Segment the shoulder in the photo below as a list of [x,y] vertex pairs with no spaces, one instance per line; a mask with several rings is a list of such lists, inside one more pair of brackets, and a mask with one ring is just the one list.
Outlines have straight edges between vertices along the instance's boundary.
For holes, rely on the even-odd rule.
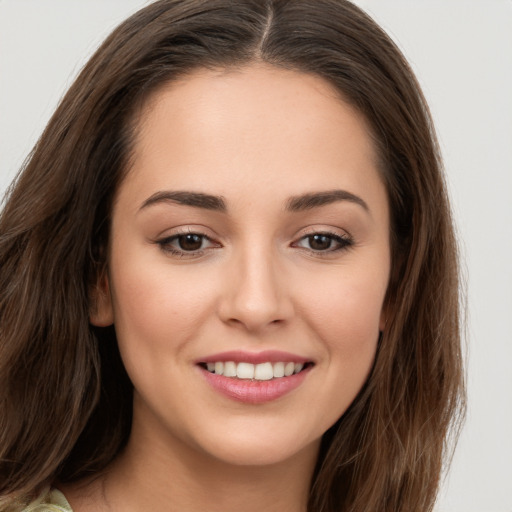
[[1,509],[7,512],[73,512],[68,502],[63,494],[59,490],[52,488],[47,488],[34,500],[27,503],[23,503],[13,504],[6,509]]

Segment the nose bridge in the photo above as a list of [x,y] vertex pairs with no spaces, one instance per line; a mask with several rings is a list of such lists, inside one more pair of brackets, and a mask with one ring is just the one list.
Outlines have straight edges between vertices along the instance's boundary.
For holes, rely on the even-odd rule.
[[282,322],[288,319],[292,311],[291,302],[288,296],[282,273],[280,271],[279,256],[268,241],[263,244],[245,244],[234,252],[230,277],[230,282],[223,300],[223,306],[222,315],[224,320],[232,323],[243,324],[247,330],[256,330],[272,324]]

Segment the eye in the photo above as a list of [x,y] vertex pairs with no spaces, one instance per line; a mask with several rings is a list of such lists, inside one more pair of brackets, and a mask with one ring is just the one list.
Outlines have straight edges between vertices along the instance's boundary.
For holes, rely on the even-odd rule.
[[341,235],[333,233],[320,232],[310,234],[301,238],[295,245],[316,253],[325,253],[338,251],[349,247],[353,242],[351,238],[347,235]]
[[201,235],[193,233],[178,235],[173,241],[178,246],[180,250],[187,251],[196,251],[202,248],[205,241],[205,237]]
[[205,250],[210,248],[219,247],[220,245],[214,242],[207,236],[201,233],[188,232],[184,233],[179,233],[156,241],[163,251],[178,256],[201,256]]

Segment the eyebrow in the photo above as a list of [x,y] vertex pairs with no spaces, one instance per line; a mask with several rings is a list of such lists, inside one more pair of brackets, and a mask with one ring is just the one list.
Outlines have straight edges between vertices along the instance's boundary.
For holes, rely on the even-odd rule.
[[344,190],[331,190],[322,192],[308,193],[303,195],[291,197],[287,202],[286,209],[289,211],[296,212],[303,211],[319,207],[341,201],[348,201],[356,204],[362,207],[365,211],[369,212],[370,210],[367,204],[363,199],[356,195]]
[[[165,203],[172,203],[221,212],[226,212],[227,208],[225,200],[221,197],[203,193],[187,191],[159,191],[152,195],[144,201],[140,208],[140,210],[156,204]],[[348,201],[356,204],[362,207],[365,211],[369,212],[369,208],[367,204],[363,199],[356,195],[344,190],[332,190],[305,194],[289,198],[286,204],[286,211],[297,212],[313,209],[340,201]]]
[[222,197],[201,193],[185,191],[159,191],[152,195],[144,201],[140,208],[140,210],[159,203],[173,203],[200,208],[210,210],[223,212],[227,211],[226,203]]

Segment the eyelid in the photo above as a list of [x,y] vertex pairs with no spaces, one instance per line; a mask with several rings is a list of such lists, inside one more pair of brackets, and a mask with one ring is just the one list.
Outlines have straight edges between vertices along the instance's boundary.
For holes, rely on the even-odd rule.
[[293,238],[296,240],[309,236],[318,234],[322,234],[342,238],[348,240],[353,240],[354,238],[352,234],[347,230],[342,228],[329,225],[315,224],[314,225],[310,225],[298,230],[297,235]]
[[[177,227],[167,231],[166,235],[161,235],[156,238],[152,242],[160,247],[161,251],[168,255],[180,258],[198,258],[204,255],[208,251],[223,247],[223,244],[219,242],[213,237],[204,231],[210,231],[202,226],[189,226]],[[328,257],[349,249],[354,243],[353,237],[345,230],[338,228],[319,226],[309,226],[301,231],[294,239],[289,246],[300,249],[317,257]],[[201,237],[203,241],[209,242],[209,246],[190,251],[174,247],[170,245],[182,236],[191,234]],[[330,238],[339,245],[333,248],[321,249],[316,249],[303,247],[299,244],[306,239],[316,235],[324,236]]]
[[[205,233],[205,230],[199,227],[193,226],[175,228],[168,234],[158,236],[153,242],[154,244],[158,245],[163,252],[168,255],[181,258],[197,258],[203,256],[206,251],[222,247],[222,244],[218,242],[211,236]],[[172,247],[171,243],[179,239],[179,237],[187,235],[196,235],[200,237],[205,241],[211,242],[209,247],[188,251],[173,247]]]
[[[327,228],[318,226],[311,226],[297,236],[291,244],[292,247],[296,247],[318,257],[327,257],[332,256],[349,249],[354,245],[354,238],[345,230],[341,230],[331,227]],[[339,244],[339,247],[332,249],[321,250],[309,249],[308,248],[299,246],[298,244],[309,237],[315,236],[318,235],[329,237],[334,240]]]

